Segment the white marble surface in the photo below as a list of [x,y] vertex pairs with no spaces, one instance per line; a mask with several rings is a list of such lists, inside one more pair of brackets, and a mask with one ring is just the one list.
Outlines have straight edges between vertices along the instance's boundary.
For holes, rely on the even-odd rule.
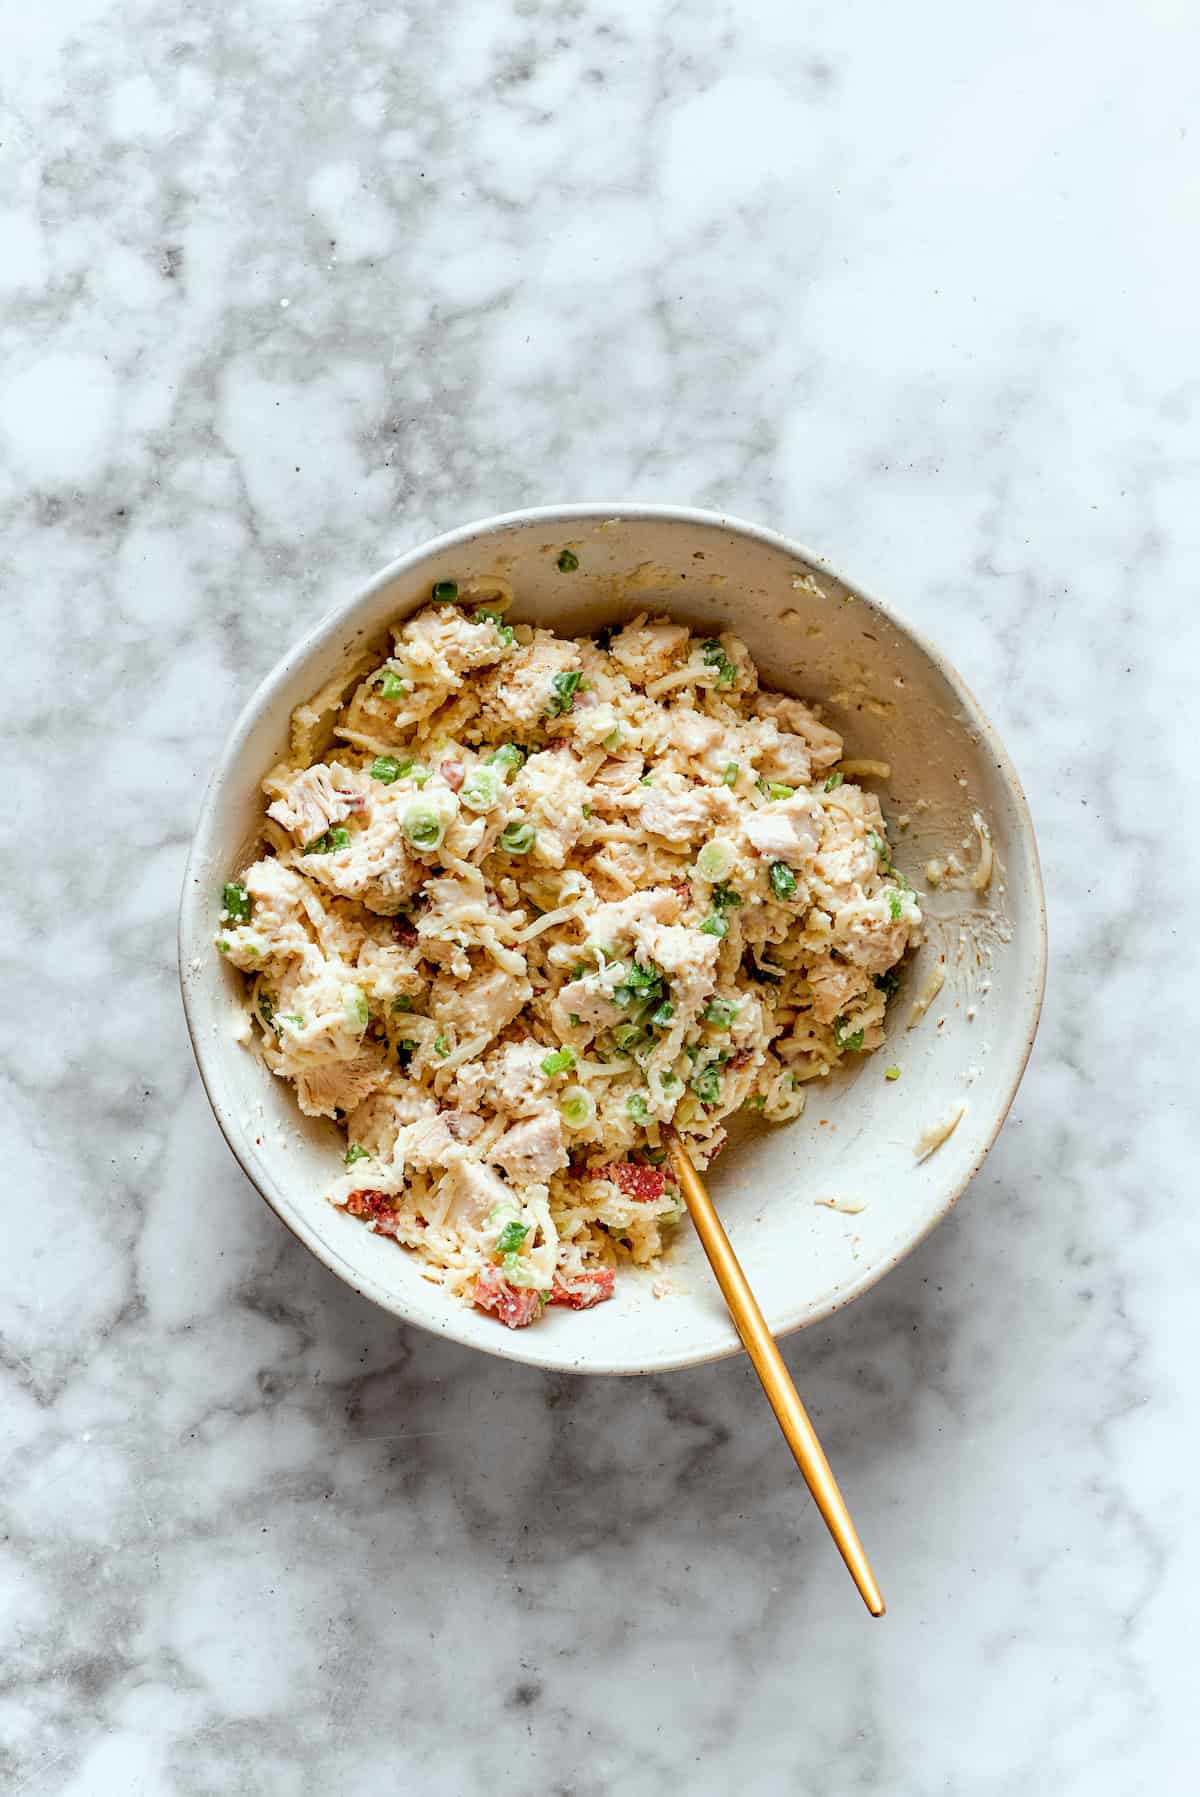
[[[41,0],[0,25],[0,482],[7,785],[3,1324],[0,1787],[47,1794],[553,1793],[1123,1797],[1194,1789],[1198,1734],[1191,1610],[1199,1576],[1194,1032],[1183,990],[1196,973],[1196,280],[1198,24],[1184,1],[1004,5],[562,0],[273,0]],[[934,634],[986,700],[1024,773],[1040,829],[1051,905],[1052,969],[1043,1031],[1009,1126],[960,1211],[898,1273],[833,1323],[787,1345],[892,1603],[882,1625],[860,1612],[743,1363],[621,1384],[541,1376],[404,1332],[323,1273],[253,1197],[205,1110],[173,978],[173,909],[199,787],[237,707],[288,641],[358,577],[439,527],[525,502],[617,495],[708,504],[777,525],[820,548]]]

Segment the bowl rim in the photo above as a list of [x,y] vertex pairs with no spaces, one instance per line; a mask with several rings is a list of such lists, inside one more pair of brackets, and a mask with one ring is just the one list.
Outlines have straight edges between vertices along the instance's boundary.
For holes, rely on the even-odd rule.
[[243,1129],[215,1094],[207,1063],[210,1048],[194,1014],[188,959],[199,934],[195,915],[201,901],[196,869],[211,835],[213,814],[255,723],[300,665],[343,630],[355,612],[389,585],[429,559],[514,526],[628,521],[666,522],[727,531],[783,553],[836,580],[911,640],[955,691],[970,727],[979,734],[1010,792],[1028,858],[1037,928],[1032,982],[1023,987],[1023,1046],[991,1127],[976,1156],[937,1209],[903,1245],[847,1283],[830,1291],[812,1310],[800,1309],[768,1321],[777,1339],[824,1321],[870,1290],[921,1245],[954,1208],[982,1166],[1009,1114],[1036,1038],[1044,998],[1048,949],[1045,895],[1033,818],[1019,775],[997,731],[958,670],[934,644],[891,605],[843,574],[829,559],[795,539],[732,514],[672,504],[584,501],[524,508],[477,519],[421,543],[386,565],[328,611],[284,653],[248,696],[225,739],[202,795],[185,865],[177,922],[177,969],[187,1029],[204,1092],[223,1137],[247,1179],[279,1219],[329,1271],[403,1323],[503,1359],[554,1371],[621,1376],[667,1372],[720,1361],[745,1351],[737,1339],[671,1355],[637,1367],[613,1361],[572,1361],[567,1354],[541,1351],[519,1331],[498,1332],[495,1342],[470,1338],[460,1324],[460,1306],[447,1302],[445,1318],[419,1318],[408,1312],[401,1295],[357,1271],[292,1209],[285,1194],[267,1189],[242,1142]]

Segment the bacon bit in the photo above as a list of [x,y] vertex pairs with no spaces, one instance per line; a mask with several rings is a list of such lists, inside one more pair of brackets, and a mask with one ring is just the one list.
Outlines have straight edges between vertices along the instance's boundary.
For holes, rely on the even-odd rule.
[[615,1274],[611,1268],[599,1268],[593,1272],[564,1279],[556,1276],[553,1282],[549,1303],[556,1305],[563,1305],[575,1310],[583,1310],[612,1298],[614,1292]]
[[479,1273],[472,1289],[473,1302],[481,1309],[492,1312],[510,1329],[522,1328],[534,1322],[540,1314],[542,1306],[540,1295],[536,1289],[514,1287],[502,1276],[497,1268],[488,1265]]
[[391,1195],[378,1190],[360,1189],[350,1193],[345,1202],[345,1208],[350,1214],[371,1224],[375,1232],[388,1236],[396,1236],[399,1224],[393,1208]]
[[749,1048],[742,1048],[732,1054],[727,1064],[728,1070],[735,1070],[745,1066],[753,1059],[753,1051]]
[[591,1177],[609,1180],[617,1185],[622,1194],[639,1202],[651,1202],[662,1197],[665,1189],[666,1177],[663,1169],[636,1162],[625,1162],[605,1165],[592,1170]]
[[463,763],[455,759],[446,759],[441,762],[439,769],[440,774],[450,788],[456,792],[460,790],[464,782],[465,776],[465,768]]
[[415,946],[419,940],[417,929],[408,916],[397,916],[392,918],[391,927],[393,938],[399,943],[406,946]]
[[686,881],[677,881],[672,883],[672,889],[684,905],[691,903],[693,896],[690,883]]

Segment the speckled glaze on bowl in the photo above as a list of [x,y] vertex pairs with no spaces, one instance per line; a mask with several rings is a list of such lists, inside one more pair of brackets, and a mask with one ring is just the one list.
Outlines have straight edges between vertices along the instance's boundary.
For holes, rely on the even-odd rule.
[[[766,685],[822,702],[852,756],[888,760],[894,773],[879,789],[900,866],[923,892],[925,863],[970,841],[972,813],[987,819],[997,863],[990,891],[929,893],[927,938],[891,1007],[888,1047],[811,1090],[805,1115],[790,1127],[744,1132],[713,1167],[709,1184],[770,1325],[778,1336],[823,1319],[880,1280],[945,1217],[985,1158],[1011,1105],[1036,1032],[1045,975],[1045,908],[1033,826],[1017,776],[997,736],[958,675],[929,643],[808,550],[773,533],[721,515],[672,507],[583,504],[532,510],[480,521],[421,546],[382,571],[285,656],[243,709],[205,794],[186,872],[178,927],[182,992],[196,1058],[217,1121],[246,1174],[283,1221],[333,1273],[402,1320],[505,1358],[565,1371],[630,1374],[689,1366],[736,1352],[739,1344],[690,1226],[657,1274],[623,1269],[614,1301],[582,1313],[553,1310],[528,1330],[510,1331],[421,1278],[418,1261],[327,1203],[320,1193],[339,1163],[340,1139],[331,1125],[302,1118],[290,1089],[234,1038],[239,978],[213,951],[222,883],[250,858],[261,818],[260,778],[285,750],[290,714],[395,620],[422,604],[435,580],[500,573],[517,590],[513,617],[575,634],[650,608],[711,632],[732,627],[747,643]],[[948,971],[943,992],[919,1026],[904,1028],[915,996],[941,955]],[[919,1136],[967,1100],[958,1130],[924,1162],[913,1153]],[[567,545],[579,556],[578,571],[561,573],[556,560]],[[899,1081],[884,1081],[885,1064],[903,1067]]]

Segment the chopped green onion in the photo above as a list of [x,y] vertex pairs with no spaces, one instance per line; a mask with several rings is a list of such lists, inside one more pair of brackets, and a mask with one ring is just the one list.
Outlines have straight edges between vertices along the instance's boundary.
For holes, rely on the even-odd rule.
[[897,991],[900,983],[899,975],[892,969],[875,976],[873,984],[890,998]]
[[467,776],[462,786],[460,795],[462,803],[474,812],[485,812],[493,809],[498,800],[502,784],[502,775],[490,768],[476,765]]
[[716,639],[706,639],[701,644],[702,658],[705,664],[718,670],[718,685],[726,685],[733,681],[737,673],[736,665],[727,658],[722,643]]
[[635,1093],[628,1097],[626,1107],[628,1113],[638,1124],[644,1124],[648,1122],[649,1116],[647,1101],[643,1095]]
[[723,838],[714,838],[705,844],[698,854],[696,865],[697,871],[702,878],[710,882],[723,882],[731,870],[735,859],[735,852],[732,844]]
[[839,1017],[834,1024],[834,1038],[835,1044],[839,1049],[857,1052],[862,1050],[864,1041],[864,1031],[861,1027],[855,1031],[845,1031],[844,1027],[848,1021],[845,1017]]
[[451,1052],[451,1046],[448,1039],[443,1035],[439,1035],[435,1040],[433,1046],[435,1054],[440,1058],[447,1058]]
[[572,1070],[576,1064],[576,1055],[570,1047],[565,1047],[544,1057],[541,1063],[541,1070],[546,1076],[551,1077],[559,1073]]
[[551,695],[548,702],[547,708],[551,715],[560,716],[570,711],[574,702],[574,696],[582,677],[579,670],[557,672],[551,679]]
[[247,889],[242,882],[226,882],[223,887],[223,912],[229,919],[239,922],[247,922],[251,914],[251,903]]
[[404,833],[413,846],[421,851],[427,852],[436,849],[442,841],[444,829],[438,814],[428,805],[412,804],[405,813],[403,820]]
[[840,772],[834,771],[825,779],[823,790],[828,793],[837,789],[844,782],[844,775]]
[[497,1238],[496,1251],[503,1255],[515,1253],[520,1247],[530,1232],[530,1227],[512,1219],[505,1223]]
[[342,826],[324,833],[305,846],[302,851],[303,855],[318,854],[329,854],[347,847],[350,841],[350,833]]
[[258,1009],[264,1023],[270,1025],[274,1016],[274,1004],[269,995],[264,993],[260,995],[258,1002]]
[[761,1094],[755,1094],[748,1099],[744,1108],[748,1108],[756,1111],[760,1111],[764,1109],[766,1101],[765,1095]]
[[714,1065],[705,1068],[694,1076],[690,1083],[691,1089],[702,1103],[710,1105],[720,1101],[721,1077],[718,1067]]
[[413,764],[412,757],[406,757],[403,761],[393,756],[385,755],[376,758],[369,769],[370,776],[385,784],[391,784],[411,771]]
[[889,1081],[894,1081],[899,1079],[901,1075],[901,1069],[898,1067],[890,1067],[885,1070],[885,1078]]
[[640,1025],[633,1023],[621,1023],[611,1031],[616,1047],[626,1054],[644,1043],[647,1039],[646,1033]]
[[660,1027],[671,1021],[674,1016],[674,1007],[670,999],[660,1003],[651,1014],[649,1022],[656,1027]]
[[526,758],[526,752],[515,743],[509,742],[497,748],[488,758],[488,766],[499,766],[507,772],[519,770]]
[[782,801],[794,796],[795,788],[787,783],[768,783],[767,796],[770,801]]
[[480,609],[473,614],[475,622],[488,622],[493,625],[505,647],[512,647],[515,641],[515,632],[512,626],[506,623],[499,612],[487,609]]
[[619,724],[603,739],[603,746],[611,752],[619,748],[623,738],[623,733]]
[[573,1012],[569,1014],[569,1023],[571,1028],[577,1028],[581,1026],[581,1017]]
[[867,832],[866,840],[867,844],[875,854],[884,873],[890,871],[890,852],[887,842],[874,830]]
[[514,1251],[504,1254],[502,1261],[503,1274],[511,1285],[526,1287],[534,1285],[534,1273],[519,1253]]
[[559,1111],[567,1125],[573,1129],[582,1129],[592,1122],[596,1113],[595,1101],[584,1088],[576,1085],[567,1088],[563,1093],[558,1104]]
[[282,1017],[277,1019],[275,1027],[278,1031],[282,1023],[288,1023],[298,1029],[305,1027],[305,1017],[301,1014],[284,1014]]
[[411,776],[419,788],[423,788],[432,776],[431,771],[420,763],[414,763],[411,769]]
[[436,603],[455,604],[458,598],[458,587],[457,582],[450,580],[435,582],[432,587],[432,600]]
[[369,1020],[369,1010],[367,998],[361,987],[354,985],[348,985],[343,990],[342,995],[343,1011],[347,1021],[354,1027],[360,1031],[365,1029]]
[[353,1165],[360,1160],[369,1158],[369,1151],[358,1143],[350,1145],[344,1156],[344,1161],[347,1166]]
[[397,1058],[402,1067],[408,1066],[419,1045],[415,1040],[403,1039],[397,1045]]
[[630,966],[625,976],[625,983],[634,991],[645,991],[660,984],[663,978],[662,971],[652,961],[644,966],[634,961]]
[[537,833],[534,827],[526,821],[515,820],[506,825],[501,833],[500,842],[504,850],[511,855],[522,855],[528,852],[534,844]]
[[898,921],[903,913],[903,902],[900,893],[895,889],[890,889],[888,893],[889,910],[891,921]]
[[645,775],[639,779],[639,784],[644,787],[652,787],[654,783],[653,776],[649,775]]
[[411,997],[407,995],[399,995],[393,999],[391,1009],[393,1013],[410,1013],[413,1008],[413,1002]]
[[582,816],[586,819],[590,819],[592,815],[592,806],[585,803],[582,807]]
[[380,677],[379,684],[380,695],[386,700],[393,702],[397,701],[404,697],[408,689],[407,683],[392,670],[388,670]]
[[727,919],[722,915],[715,913],[706,918],[700,927],[701,932],[721,939],[727,934],[729,926]]
[[769,871],[769,880],[774,896],[781,901],[785,901],[794,895],[797,889],[797,881],[794,873],[787,863],[779,861],[771,864]]
[[755,786],[759,793],[765,798],[768,791],[768,784],[762,776],[758,776],[755,781]]
[[735,787],[740,771],[740,765],[736,762],[731,762],[726,767],[722,775],[722,784],[730,788]]
[[740,1007],[736,1002],[714,999],[708,1004],[703,1013],[703,1021],[722,1029],[729,1028]]
[[711,895],[712,902],[715,908],[720,911],[741,906],[743,901],[740,895],[726,884],[719,884],[713,888]]
[[566,573],[576,571],[580,565],[578,555],[568,548],[564,548],[557,559],[557,565],[560,571]]

